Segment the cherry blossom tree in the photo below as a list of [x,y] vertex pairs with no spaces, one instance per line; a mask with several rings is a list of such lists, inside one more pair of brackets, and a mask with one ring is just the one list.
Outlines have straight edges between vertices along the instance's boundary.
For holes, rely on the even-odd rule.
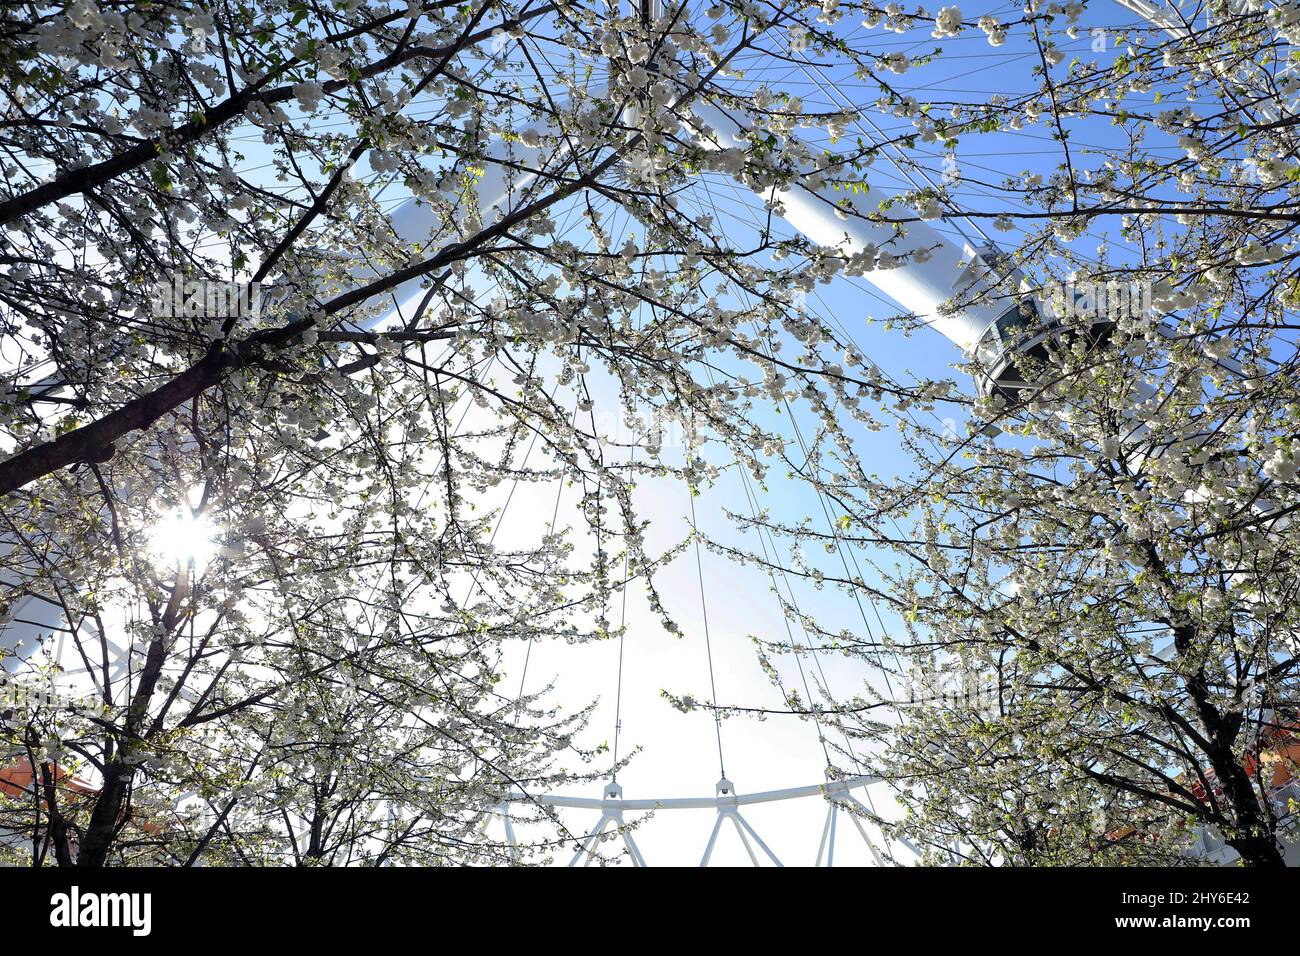
[[[681,208],[674,194],[687,177],[718,169],[767,186],[796,176],[806,151],[717,149],[683,126],[693,97],[716,99],[777,136],[804,122],[840,132],[843,116],[809,114],[788,94],[739,97],[724,84],[745,57],[788,57],[787,27],[822,36],[811,9],[770,5],[632,12],[565,3],[133,4],[79,2],[10,8],[6,15],[3,232],[6,459],[0,463],[11,615],[38,603],[61,609],[60,655],[44,666],[56,680],[73,665],[94,690],[91,707],[22,707],[9,747],[31,778],[5,810],[22,858],[67,863],[237,861],[440,861],[466,852],[481,817],[509,792],[546,790],[591,756],[574,742],[585,711],[499,690],[501,645],[545,637],[579,641],[611,637],[608,603],[631,580],[651,590],[660,556],[646,554],[630,491],[638,474],[677,474],[697,484],[712,468],[696,450],[677,463],[658,454],[661,428],[636,424],[631,440],[610,442],[594,407],[597,377],[633,417],[699,423],[728,446],[768,440],[743,414],[747,400],[794,377],[841,390],[855,380],[834,362],[798,367],[737,328],[741,312],[722,304],[743,290],[770,339],[790,310],[791,281],[811,285],[833,256],[771,268],[770,255],[805,249],[761,231],[742,243],[719,237],[710,218]],[[499,545],[495,488],[559,482],[579,490],[582,530],[558,529],[519,549]],[[177,514],[214,547],[209,558],[159,554],[154,529]],[[213,315],[193,292],[235,282],[262,287],[261,308]],[[383,194],[390,184],[430,210],[424,235],[401,236]],[[713,384],[704,372],[734,360],[757,363],[761,374]],[[481,183],[495,175],[513,183],[506,202],[480,206]],[[376,326],[411,282],[422,286],[416,309]],[[861,144],[836,161],[850,180],[868,151]]]
[[[1039,6],[1024,26],[1041,55],[1036,89],[988,113],[991,126],[1047,129],[1061,148],[1055,168],[985,184],[1001,208],[964,207],[960,185],[936,191],[935,202],[1006,230],[1026,278],[1021,316],[960,368],[985,385],[981,396],[954,382],[932,381],[887,404],[917,469],[905,478],[879,474],[847,447],[844,416],[824,415],[821,433],[785,463],[815,482],[829,508],[826,528],[770,517],[737,519],[791,540],[801,554],[860,548],[867,571],[730,552],[889,607],[896,622],[873,635],[805,623],[821,648],[870,661],[885,674],[853,701],[791,699],[791,709],[877,756],[872,768],[894,781],[905,816],[896,825],[940,862],[1058,864],[1186,862],[1197,840],[1221,839],[1251,865],[1279,865],[1290,840],[1297,709],[1295,374],[1295,81],[1287,56],[1295,10],[1285,5],[1208,5],[1210,15],[1100,34],[1088,54],[1065,61],[1079,7]],[[927,117],[958,103],[917,104]],[[940,16],[935,35],[961,28]],[[1002,26],[984,23],[996,45]]]
[[[605,640],[619,632],[607,612],[622,588],[642,586],[671,630],[653,575],[675,552],[649,554],[633,488],[645,477],[674,476],[699,489],[728,469],[788,468],[836,506],[833,532],[768,517],[773,533],[899,553],[874,583],[808,566],[794,572],[877,598],[906,618],[910,639],[825,634],[826,641],[902,675],[958,658],[996,673],[997,717],[933,704],[874,723],[876,701],[817,705],[817,715],[872,743],[925,843],[981,862],[1161,858],[1178,847],[1183,819],[1217,827],[1250,862],[1274,862],[1278,812],[1266,798],[1261,738],[1289,726],[1294,701],[1289,514],[1295,157],[1284,46],[1297,21],[1293,5],[1215,8],[1212,19],[1112,32],[1067,61],[1088,7],[1035,1],[1013,16],[857,4],[734,0],[625,9],[577,2],[99,3],[13,5],[4,12],[0,328],[4,365],[0,498],[8,608],[57,605],[64,651],[47,670],[79,668],[94,705],[23,707],[7,742],[31,779],[3,804],[13,858],[39,862],[427,863],[508,855],[474,834],[493,805],[581,777],[583,707],[501,688],[502,648],[536,639]],[[1025,300],[1022,334],[1047,333],[1015,369],[1030,385],[977,397],[950,379],[900,382],[876,367],[800,297],[832,279],[925,262],[908,224],[949,216],[1001,231],[1006,281],[990,294]],[[1049,131],[1060,164],[989,180],[964,172],[881,199],[866,183],[878,159],[924,175],[935,151],[1029,127]],[[981,100],[940,100],[908,85],[960,37],[1002,48],[1012,37],[1036,55],[1027,86]],[[894,240],[872,249],[794,239],[779,225],[783,189],[806,190],[839,216],[894,225]],[[502,492],[554,485],[575,489],[579,521],[517,545],[498,540]],[[1153,309],[1052,321],[1048,287],[1067,278],[1150,288]],[[872,88],[877,101],[812,108],[760,70],[826,62]],[[910,481],[882,480],[856,456],[853,431],[900,423],[920,469]],[[725,178],[750,188],[760,223],[739,234],[685,196],[690,185]],[[260,310],[169,309],[163,288],[206,289],[235,282],[263,288]],[[759,409],[806,413],[820,430],[805,455]],[[736,117],[742,143],[721,148],[694,116],[700,102]],[[168,552],[155,530],[178,513],[211,554]],[[914,424],[940,405],[979,423],[965,441]],[[394,191],[428,209],[427,226],[411,237],[392,217]],[[865,137],[859,120],[873,112],[895,118],[903,131]],[[928,45],[910,56],[875,40],[915,31]],[[663,450],[655,423],[684,425],[685,449]],[[1070,136],[1099,125],[1112,132],[1085,151]],[[910,332],[924,317],[879,316]],[[1146,646],[1167,632],[1173,653]]]

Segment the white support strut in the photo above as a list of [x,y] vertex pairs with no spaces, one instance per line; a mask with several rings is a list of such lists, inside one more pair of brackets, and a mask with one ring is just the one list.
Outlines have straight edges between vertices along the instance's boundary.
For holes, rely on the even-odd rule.
[[[516,791],[506,796],[506,801],[516,803],[532,803],[551,807],[596,810],[603,811],[615,806],[619,811],[642,811],[719,809],[724,805],[743,806],[782,801],[826,794],[829,784],[815,784],[804,786],[745,794],[731,793],[724,798],[722,794],[712,797],[640,799],[620,799],[611,800],[555,794],[531,795]],[[855,776],[842,781],[843,788],[854,789],[880,782],[881,778],[870,776]]]

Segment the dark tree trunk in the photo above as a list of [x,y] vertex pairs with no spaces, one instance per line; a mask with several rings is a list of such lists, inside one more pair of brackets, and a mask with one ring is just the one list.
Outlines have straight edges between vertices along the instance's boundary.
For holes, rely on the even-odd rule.
[[[1243,722],[1239,713],[1221,711],[1214,703],[1203,671],[1199,668],[1185,678],[1186,687],[1205,741],[1202,746],[1226,804],[1224,811],[1229,821],[1220,825],[1227,843],[1236,850],[1246,865],[1273,868],[1285,866],[1285,861],[1274,835],[1268,808],[1261,803],[1261,797],[1234,751],[1234,745]],[[1175,645],[1180,654],[1186,654],[1194,647],[1195,631],[1190,625],[1174,627]]]
[[119,826],[119,819],[133,772],[131,768],[121,762],[120,758],[109,765],[104,776],[104,785],[100,792],[83,838],[77,860],[77,865],[83,867],[101,867],[105,865]]
[[1237,824],[1235,832],[1225,833],[1226,841],[1240,854],[1246,865],[1277,868],[1285,866],[1285,859],[1265,815],[1267,811],[1262,808],[1251,780],[1233,754],[1229,751],[1216,759],[1212,756],[1212,764]]
[[1247,835],[1228,839],[1227,843],[1240,854],[1242,860],[1247,866],[1266,868],[1286,868],[1285,860],[1274,838],[1269,834],[1251,836]]
[[[100,867],[105,865],[118,831],[123,823],[122,817],[128,792],[135,772],[133,764],[127,762],[125,750],[120,745],[115,757],[105,770],[103,783],[84,834],[77,860],[77,866]],[[168,608],[163,617],[164,636],[155,639],[150,646],[124,725],[123,741],[136,740],[147,716],[149,705],[166,657],[166,636],[175,624],[177,609],[186,585],[183,576],[178,576]]]
[[68,867],[72,865],[68,826],[57,801],[57,770],[53,769],[48,762],[42,762],[41,767],[41,783],[45,793],[47,814],[49,818],[48,833],[49,839],[54,851],[57,864],[61,867]]

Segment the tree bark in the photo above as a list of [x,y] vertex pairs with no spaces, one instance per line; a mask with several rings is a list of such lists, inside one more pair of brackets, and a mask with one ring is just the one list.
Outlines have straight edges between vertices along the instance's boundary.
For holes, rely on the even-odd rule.
[[1236,831],[1225,835],[1225,839],[1240,855],[1244,863],[1251,866],[1274,868],[1285,867],[1285,859],[1262,811],[1253,784],[1235,756],[1229,751],[1211,756],[1211,764],[1236,819]]
[[57,864],[61,867],[68,867],[72,865],[70,846],[68,840],[69,833],[66,821],[58,805],[57,792],[57,770],[47,762],[41,762],[41,783],[45,794],[50,842],[54,850]]
[[[135,773],[135,765],[127,761],[128,755],[120,745],[113,759],[105,769],[104,780],[82,840],[76,863],[82,867],[101,867],[105,865],[118,831],[123,822],[122,815],[126,796]],[[175,623],[174,609],[170,609],[164,617],[164,634],[154,639],[151,644],[126,716],[122,737],[126,741],[137,741],[148,712],[148,708],[167,655],[168,637]],[[176,588],[184,587],[182,581],[178,580]]]
[[118,829],[119,819],[125,796],[133,775],[133,770],[118,757],[107,768],[104,775],[104,783],[99,793],[82,841],[76,862],[78,867],[101,867],[105,865]]
[[112,444],[130,431],[146,428],[166,414],[218,382],[222,373],[232,357],[218,345],[210,349],[202,360],[159,388],[131,401],[100,419],[61,435],[52,441],[20,453],[0,463],[0,496],[7,495],[36,479],[66,466],[80,462],[97,461]]
[[[1199,666],[1184,678],[1191,703],[1208,745],[1202,746],[1226,801],[1231,821],[1224,829],[1226,842],[1237,851],[1246,865],[1272,868],[1285,867],[1285,861],[1254,786],[1232,747],[1242,724],[1240,716],[1222,711],[1213,703],[1203,668]],[[1196,632],[1192,626],[1184,624],[1173,627],[1176,651],[1185,658],[1195,645]]]

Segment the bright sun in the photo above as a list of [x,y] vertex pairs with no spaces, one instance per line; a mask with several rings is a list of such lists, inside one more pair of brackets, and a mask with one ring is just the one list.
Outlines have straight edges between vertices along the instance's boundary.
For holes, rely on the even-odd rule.
[[172,564],[187,565],[192,561],[195,572],[202,571],[214,555],[216,549],[215,540],[216,528],[205,514],[196,516],[186,507],[162,515],[149,534],[151,548],[155,554]]

